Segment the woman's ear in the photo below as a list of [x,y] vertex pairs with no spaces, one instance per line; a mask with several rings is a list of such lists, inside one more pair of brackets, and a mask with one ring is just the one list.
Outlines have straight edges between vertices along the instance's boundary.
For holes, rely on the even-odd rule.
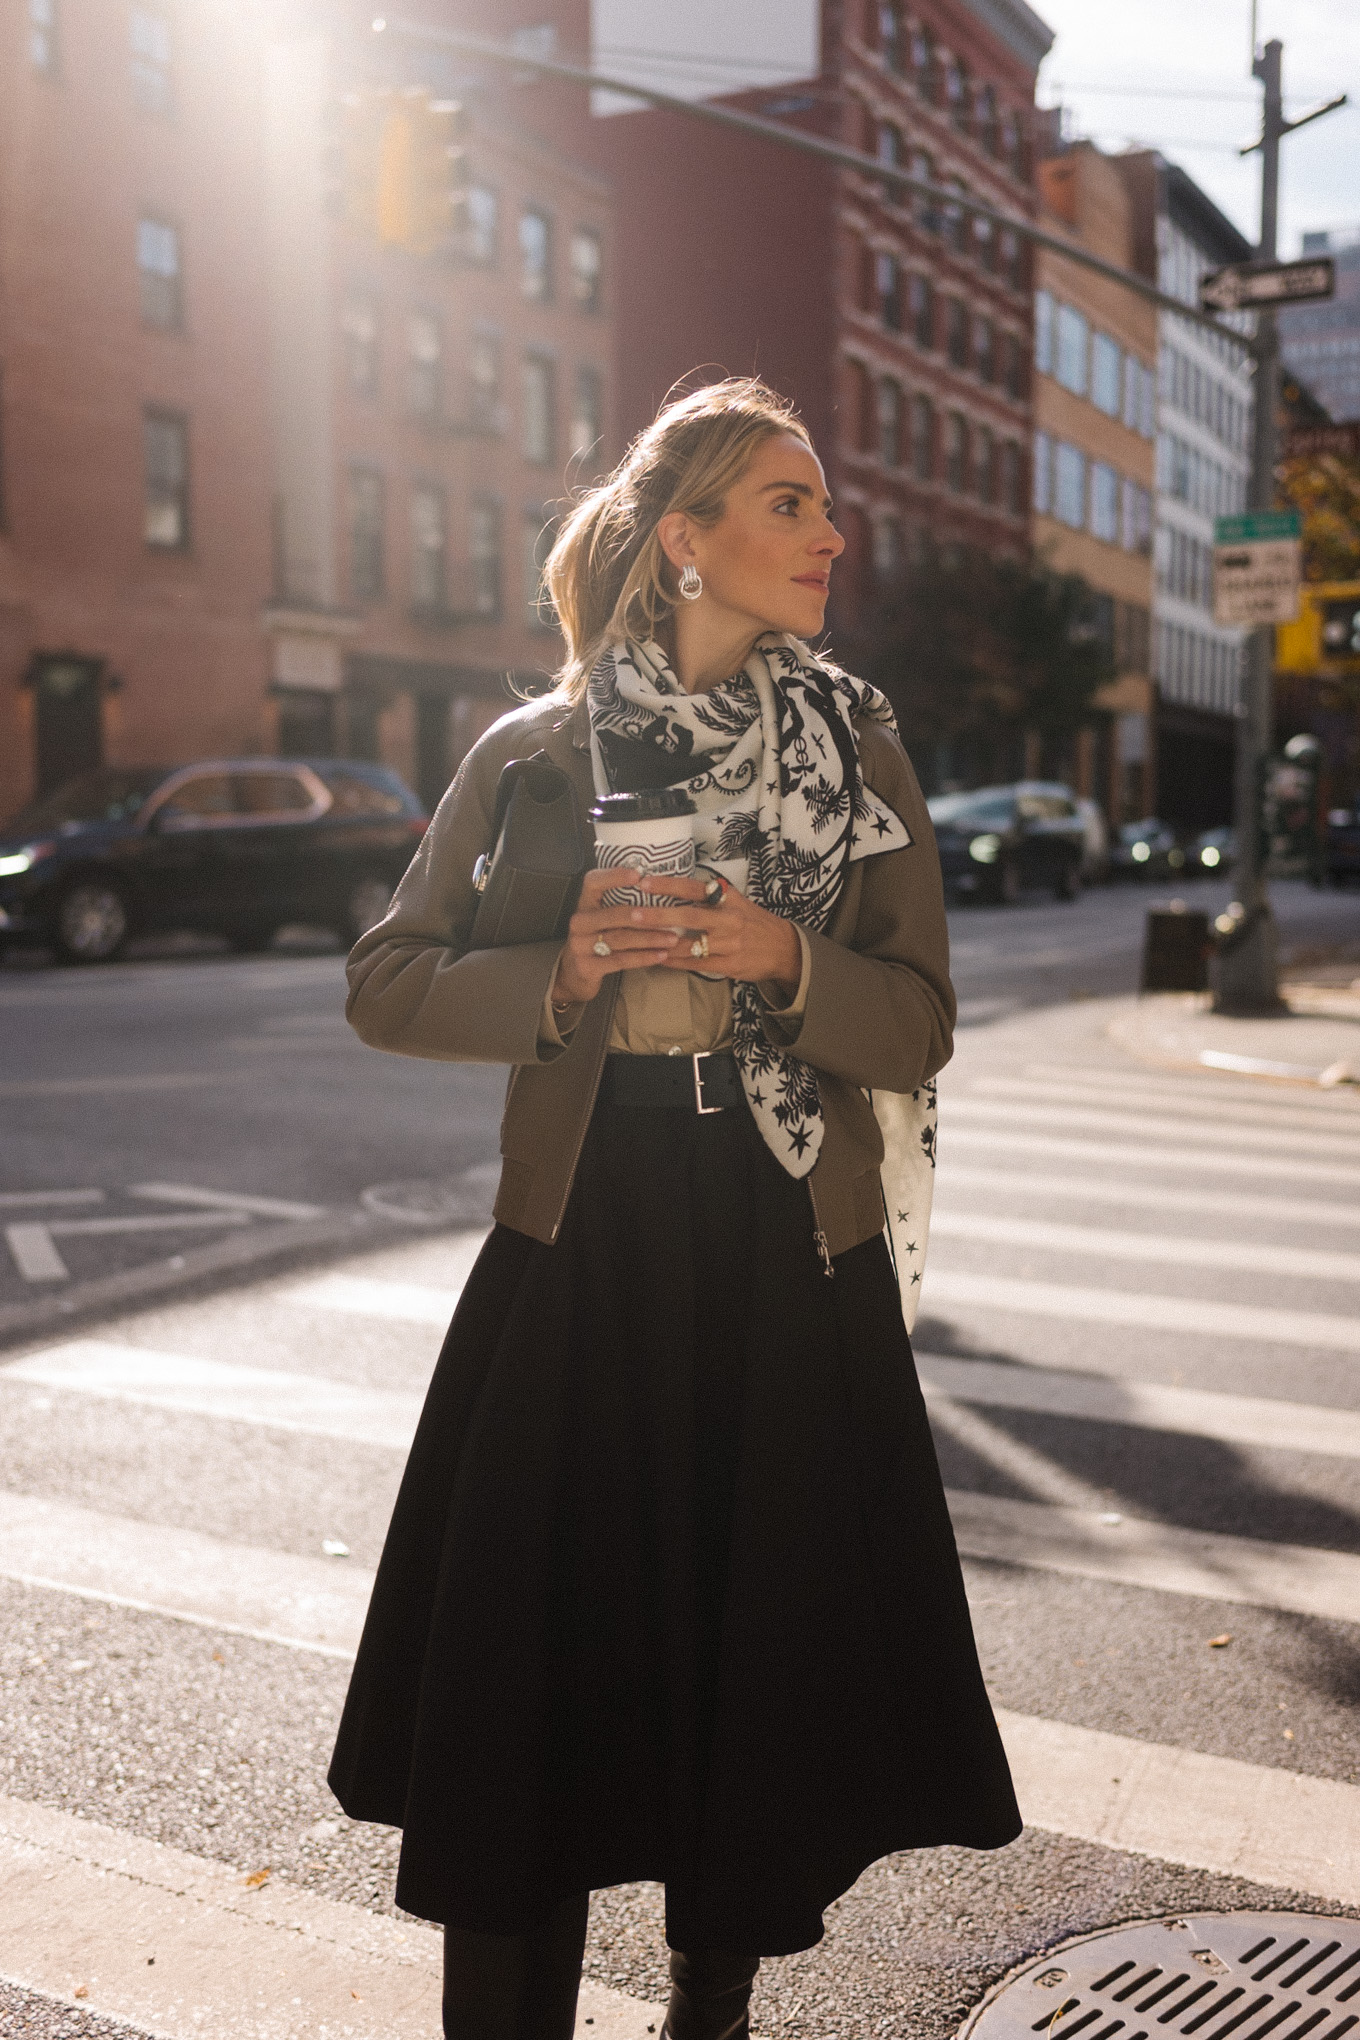
[[692,542],[690,518],[683,512],[673,512],[661,517],[657,526],[658,539],[667,558],[677,571],[694,562],[696,556]]

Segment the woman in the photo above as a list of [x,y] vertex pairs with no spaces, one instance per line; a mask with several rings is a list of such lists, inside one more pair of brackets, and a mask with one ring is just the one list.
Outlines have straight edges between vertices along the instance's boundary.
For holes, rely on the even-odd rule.
[[[912,1092],[948,1059],[954,1011],[939,872],[926,810],[882,695],[812,655],[841,540],[811,441],[789,406],[757,383],[728,381],[672,403],[564,524],[546,571],[569,653],[555,693],[502,719],[465,760],[384,920],[352,952],[349,1019],[366,1042],[403,1054],[512,1063],[495,1226],[467,1283],[440,1357],[393,1518],[332,1764],[331,1783],[349,1815],[404,1827],[397,1902],[446,1926],[445,2032],[462,2040],[570,2040],[590,1889],[638,1879],[664,1882],[673,1989],[664,2033],[681,2040],[743,2035],[758,1958],[812,1946],[825,1908],[883,1853],[948,1842],[995,1848],[1019,1833],[1019,1816],[976,1659],[956,1555],[886,1243],[872,1088]],[[504,762],[542,749],[591,797],[681,783],[694,801],[702,879],[663,882],[686,907],[604,905],[605,873],[588,874],[566,942],[469,952],[473,863],[490,845],[494,791]]]

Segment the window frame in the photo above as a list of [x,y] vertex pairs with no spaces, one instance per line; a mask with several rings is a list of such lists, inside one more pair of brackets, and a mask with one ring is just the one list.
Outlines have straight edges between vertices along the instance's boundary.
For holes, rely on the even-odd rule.
[[[355,461],[348,464],[346,495],[350,594],[357,607],[366,607],[383,601],[387,594],[387,478],[384,470],[373,462]],[[367,521],[360,515],[362,501],[360,484],[373,483],[370,502],[376,505],[377,517]]]
[[[137,222],[136,248],[141,322],[148,329],[170,333],[183,333],[185,324],[185,300],[182,232],[177,223],[150,211],[140,211]],[[174,265],[170,271],[155,267],[145,259],[150,234],[168,236],[173,245]],[[157,316],[154,307],[157,286],[162,291],[166,307],[165,316]]]
[[[520,448],[522,457],[529,466],[550,467],[555,459],[557,439],[556,360],[538,349],[525,351],[521,365],[521,425]],[[536,453],[531,436],[531,423],[536,422],[542,425],[544,451]],[[541,410],[536,414],[530,392],[533,379],[538,379],[542,400]]]
[[[599,229],[579,223],[572,231],[569,250],[569,268],[574,306],[585,316],[599,316],[603,310],[603,287],[604,241]],[[594,268],[590,275],[588,290],[581,288],[585,273],[577,261],[577,251],[588,244],[594,249]]]
[[[174,13],[171,6],[159,0],[135,0],[128,13],[128,37],[129,74],[134,104],[138,111],[152,117],[169,118],[176,112],[175,70],[176,42]],[[138,48],[139,24],[161,24],[164,29],[164,55],[162,60],[154,50]]]
[[[61,76],[61,0],[26,0],[25,17],[29,69],[40,76],[54,81]],[[36,7],[46,7],[48,18],[44,21],[37,20]],[[39,37],[44,38],[45,54],[38,56]]]
[[[545,206],[525,203],[520,210],[517,232],[517,245],[519,260],[519,295],[526,303],[549,304],[554,301],[553,276],[554,247],[553,216]],[[531,221],[542,227],[541,262],[533,264],[527,234]],[[536,277],[541,279],[541,287],[534,286],[530,280]]]
[[[187,555],[192,551],[193,531],[191,480],[190,420],[187,411],[157,404],[143,406],[143,543],[146,550],[159,555]],[[155,511],[153,496],[156,481],[152,465],[153,427],[172,426],[178,438],[180,475],[166,484],[166,497],[175,500],[180,526],[178,536],[172,540],[162,540],[151,536],[151,524]]]
[[[408,533],[410,545],[408,564],[408,583],[412,610],[420,613],[438,615],[446,613],[449,606],[448,544],[449,539],[448,492],[442,481],[419,477],[411,482],[408,500]],[[421,544],[418,507],[423,504],[434,505],[435,519],[431,529],[437,529],[439,542],[436,546]],[[422,587],[422,576],[417,563],[435,563],[428,587]]]

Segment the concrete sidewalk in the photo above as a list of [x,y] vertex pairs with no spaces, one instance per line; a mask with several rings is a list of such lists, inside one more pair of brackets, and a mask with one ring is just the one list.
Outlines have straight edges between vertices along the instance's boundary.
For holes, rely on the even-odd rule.
[[1360,980],[1348,984],[1286,983],[1282,988],[1287,1010],[1274,1017],[1232,1017],[1212,1012],[1209,994],[1187,993],[1145,995],[1127,1002],[1108,1023],[1109,1036],[1138,1062],[1155,1067],[1256,1077],[1268,1082],[1331,1087],[1360,1085]]

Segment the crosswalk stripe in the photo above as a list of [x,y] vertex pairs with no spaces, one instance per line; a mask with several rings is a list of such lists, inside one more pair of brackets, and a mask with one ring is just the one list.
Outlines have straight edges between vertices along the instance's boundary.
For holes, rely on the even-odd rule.
[[947,1118],[986,1123],[1065,1128],[1078,1131],[1108,1132],[1183,1140],[1190,1132],[1208,1148],[1250,1150],[1267,1165],[1274,1157],[1277,1146],[1321,1156],[1360,1157],[1360,1149],[1353,1138],[1325,1133],[1268,1128],[1247,1128],[1217,1120],[1188,1126],[1185,1117],[1162,1117],[1084,1106],[1015,1103],[974,1096],[951,1095],[947,1102]]
[[333,1274],[282,1292],[285,1302],[304,1308],[333,1311],[411,1323],[447,1325],[458,1300],[460,1289]]
[[[219,2040],[302,2040],[329,2034],[356,2040],[425,2040],[440,2027],[443,1940],[439,1932],[413,1920],[384,1918],[357,1904],[325,1899],[275,1877],[252,1888],[241,1868],[187,1853],[99,1823],[12,1798],[0,1798],[0,1869],[6,1900],[0,1923],[0,1973],[63,2001],[83,1982],[82,2012],[121,2019],[137,2029],[185,2039],[197,2033]],[[663,2009],[586,1980],[582,1984],[576,2031],[581,2040],[643,2040],[662,2023]]]
[[196,1531],[151,1524],[43,1498],[0,1491],[0,1575],[34,1587],[53,1589],[331,1656],[353,1656],[371,1589],[372,1575],[355,1566],[230,1543]]
[[287,1200],[157,1182],[132,1186],[128,1194],[142,1199],[190,1205],[216,1210],[298,1221],[314,1220],[326,1216],[326,1208],[318,1205]]
[[1092,1373],[1055,1371],[916,1352],[915,1358],[927,1399],[950,1398],[963,1402],[1149,1429],[1268,1449],[1296,1451],[1360,1459],[1360,1412],[1152,1384]]
[[968,1273],[932,1265],[927,1269],[922,1290],[923,1304],[932,1309],[941,1304],[983,1307],[992,1310],[1178,1333],[1360,1353],[1360,1317],[1286,1310],[1175,1296],[1089,1288]]
[[1109,1260],[1158,1263],[1170,1265],[1347,1282],[1360,1281],[1360,1255],[1245,1241],[1227,1241],[1183,1235],[1176,1237],[1082,1227],[945,1209],[936,1206],[932,1212],[932,1234]]
[[0,1378],[182,1412],[401,1449],[409,1447],[423,1398],[422,1393],[363,1387],[335,1380],[85,1339],[44,1349],[0,1369]]
[[951,1489],[948,1499],[959,1551],[968,1556],[1201,1598],[1260,1606],[1332,1620],[1360,1623],[1360,1556],[1185,1529],[1113,1512],[1107,1515],[1052,1505]]
[[[1319,1185],[1325,1183],[1360,1187],[1360,1168],[1262,1151],[1254,1154],[1214,1152],[1212,1148],[1165,1144],[1147,1147],[1134,1141],[1106,1142],[1050,1135],[1039,1130],[1009,1131],[990,1120],[990,1109],[978,1102],[977,1114],[990,1122],[981,1128],[958,1124],[959,1106],[968,1102],[952,1098],[943,1110],[940,1143],[942,1157],[958,1150],[1070,1159],[1092,1166],[1111,1165],[1121,1169],[1143,1168],[1196,1175],[1228,1175],[1239,1181],[1246,1175]],[[1048,1115],[1039,1115],[1041,1124],[1052,1123]],[[1149,1130],[1133,1120],[1128,1124]]]
[[1286,1223],[1360,1228],[1360,1204],[1342,1204],[1302,1198],[1275,1198],[1215,1190],[1210,1199],[1203,1190],[1183,1191],[1166,1186],[1131,1183],[1126,1176],[1097,1178],[1089,1175],[1051,1175],[986,1168],[958,1161],[950,1151],[955,1144],[952,1139],[941,1152],[935,1211],[941,1210],[947,1193],[957,1186],[1024,1195],[1026,1201],[1047,1198],[1187,1214],[1222,1221],[1263,1219],[1275,1225]]
[[1360,1904],[1360,1787],[997,1709],[997,1715],[1027,1825],[1109,1847],[1304,1893],[1335,1903]]
[[[1128,1091],[1122,1078],[1098,1093],[1091,1087],[1056,1079],[990,1076],[973,1080],[967,1092],[971,1096],[1047,1101],[1085,1106],[1097,1101],[1114,1102],[1126,1111],[1135,1104],[1173,1105],[1178,1116],[1208,1123],[1251,1127],[1267,1139],[1293,1128],[1310,1139],[1321,1131],[1317,1114],[1302,1115],[1285,1106],[1264,1101],[1180,1096],[1168,1088]],[[1360,1113],[1343,1109],[1332,1113],[1332,1123],[1325,1134],[1360,1149]]]
[[1183,1099],[1196,1099],[1210,1105],[1243,1105],[1256,1112],[1297,1116],[1306,1121],[1321,1115],[1344,1125],[1347,1116],[1360,1124],[1360,1104],[1350,1090],[1271,1086],[1256,1079],[1225,1075],[1197,1080],[1187,1075],[1170,1078],[1164,1074],[1145,1074],[1126,1068],[1116,1070],[1075,1064],[1069,1066],[1034,1063],[1025,1066],[1025,1077],[1068,1084],[1080,1092],[1140,1096],[1179,1107]]

